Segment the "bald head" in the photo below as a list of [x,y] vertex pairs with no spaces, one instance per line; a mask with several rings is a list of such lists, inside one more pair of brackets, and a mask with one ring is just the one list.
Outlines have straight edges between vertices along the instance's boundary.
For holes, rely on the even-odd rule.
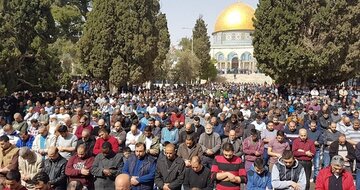
[[300,139],[304,141],[305,140],[307,139],[307,133],[306,129],[303,128],[299,130],[299,135]]
[[130,176],[126,174],[121,174],[117,176],[115,180],[115,190],[130,190]]
[[236,134],[235,130],[230,130],[229,133],[229,139],[231,140],[235,140],[236,136]]

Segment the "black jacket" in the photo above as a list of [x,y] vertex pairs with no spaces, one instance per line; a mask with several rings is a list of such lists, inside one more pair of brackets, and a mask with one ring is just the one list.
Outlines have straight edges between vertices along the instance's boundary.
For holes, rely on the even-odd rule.
[[53,188],[55,190],[66,190],[67,186],[67,177],[65,174],[65,170],[67,162],[67,160],[61,156],[59,154],[59,157],[55,160],[53,161],[49,159],[46,159],[44,162],[44,168],[41,170],[46,173],[47,173],[50,179],[50,184]]
[[[348,154],[346,157],[350,160],[350,164],[351,163],[356,159],[355,154],[355,148],[350,143],[346,141],[345,145],[347,150]],[[333,141],[335,142],[331,143],[329,150],[330,159],[332,159],[333,156],[338,155],[339,145],[339,141]]]
[[155,180],[155,184],[161,189],[163,189],[164,183],[169,183],[170,185],[169,186],[171,190],[180,190],[184,180],[185,168],[185,164],[182,158],[178,157],[177,157],[169,167],[166,156],[162,156],[157,162]]

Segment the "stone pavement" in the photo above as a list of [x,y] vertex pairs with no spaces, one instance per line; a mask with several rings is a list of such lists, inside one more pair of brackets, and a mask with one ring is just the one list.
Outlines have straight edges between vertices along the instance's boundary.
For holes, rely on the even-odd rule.
[[265,82],[269,83],[267,84],[272,84],[273,82],[274,81],[270,78],[272,77],[267,76],[264,74],[258,73],[254,73],[256,74],[236,74],[236,78],[234,80],[234,74],[222,74],[217,76],[224,79],[228,82],[243,83],[255,83],[262,84]]

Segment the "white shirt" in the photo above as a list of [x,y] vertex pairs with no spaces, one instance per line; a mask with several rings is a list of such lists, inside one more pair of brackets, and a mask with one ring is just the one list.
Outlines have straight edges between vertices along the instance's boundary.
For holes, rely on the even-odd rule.
[[142,133],[142,132],[138,130],[137,134],[134,135],[131,131],[128,132],[126,136],[126,138],[125,145],[129,147],[132,150],[130,151],[135,151],[135,144],[130,144],[132,140],[133,141],[137,142],[138,140],[138,139]]

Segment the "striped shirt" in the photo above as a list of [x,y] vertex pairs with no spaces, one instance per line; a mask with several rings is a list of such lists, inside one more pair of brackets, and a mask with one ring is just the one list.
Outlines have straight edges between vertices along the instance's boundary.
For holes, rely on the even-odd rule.
[[352,126],[350,129],[349,127],[345,133],[346,137],[346,138],[354,141],[357,143],[359,143],[360,141],[360,130],[355,130]]
[[211,168],[212,175],[213,177],[216,181],[216,189],[221,190],[240,190],[240,185],[236,183],[233,183],[229,181],[224,181],[216,180],[216,174],[222,172],[230,172],[234,175],[236,176],[240,176],[241,182],[242,183],[246,183],[247,178],[245,177],[247,176],[245,168],[243,163],[240,157],[234,156],[231,160],[227,160],[224,156],[220,155],[219,155],[215,157],[214,162]]

